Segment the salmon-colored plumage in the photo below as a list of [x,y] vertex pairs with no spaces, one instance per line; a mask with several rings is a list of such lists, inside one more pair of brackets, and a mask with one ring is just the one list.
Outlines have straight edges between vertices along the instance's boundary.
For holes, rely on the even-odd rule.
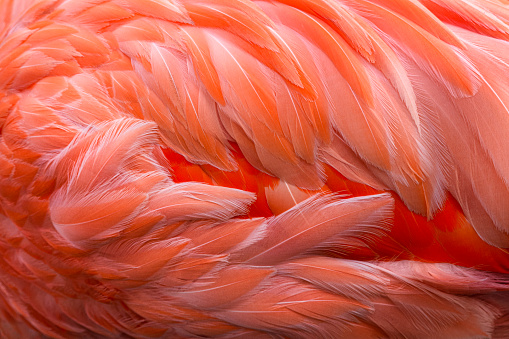
[[0,337],[121,338],[509,338],[509,96],[509,2],[503,0],[0,0]]

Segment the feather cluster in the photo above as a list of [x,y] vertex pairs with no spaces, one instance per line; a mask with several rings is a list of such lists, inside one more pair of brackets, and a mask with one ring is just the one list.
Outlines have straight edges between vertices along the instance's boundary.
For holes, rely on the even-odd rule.
[[506,276],[454,265],[479,265],[500,272],[509,272],[509,228],[509,3],[503,0],[0,0],[0,336],[8,338],[22,337],[83,338],[103,337],[334,338],[508,338],[509,298]]

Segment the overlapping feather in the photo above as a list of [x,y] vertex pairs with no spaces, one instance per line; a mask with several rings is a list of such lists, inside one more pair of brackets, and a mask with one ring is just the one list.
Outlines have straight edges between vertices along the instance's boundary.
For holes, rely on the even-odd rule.
[[[502,76],[507,68],[507,4],[501,1],[317,0],[265,2],[207,0],[200,1],[149,0],[4,2],[0,1],[0,81],[0,319],[1,335],[33,335],[32,329],[49,337],[131,336],[136,337],[237,337],[246,336],[333,337],[479,337],[503,334],[505,278],[449,265],[411,262],[364,262],[329,257],[372,246],[390,231],[395,202],[389,193],[348,198],[328,193],[323,162],[356,182],[395,191],[410,208],[431,218],[450,191],[480,235],[489,244],[508,248],[506,134],[508,98]],[[279,215],[252,219],[245,217],[256,198],[252,192],[194,182],[174,183],[160,147],[168,147],[205,171],[242,171],[234,156],[253,165],[249,169],[278,177],[279,187],[266,187],[268,204]],[[284,197],[293,199],[289,205],[270,203],[285,184]]]

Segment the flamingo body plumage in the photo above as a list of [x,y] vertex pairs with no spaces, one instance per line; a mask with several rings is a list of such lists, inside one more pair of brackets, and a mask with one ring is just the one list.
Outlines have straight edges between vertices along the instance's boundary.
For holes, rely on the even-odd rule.
[[509,338],[509,156],[509,2],[503,0],[0,0],[0,333],[3,337],[110,338]]

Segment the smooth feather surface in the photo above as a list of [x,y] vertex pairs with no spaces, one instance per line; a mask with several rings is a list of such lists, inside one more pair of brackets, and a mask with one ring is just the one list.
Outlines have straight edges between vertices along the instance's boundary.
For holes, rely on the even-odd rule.
[[0,337],[80,338],[109,337],[157,338],[506,338],[508,330],[509,212],[508,133],[509,3],[505,0],[232,0],[0,0]]

